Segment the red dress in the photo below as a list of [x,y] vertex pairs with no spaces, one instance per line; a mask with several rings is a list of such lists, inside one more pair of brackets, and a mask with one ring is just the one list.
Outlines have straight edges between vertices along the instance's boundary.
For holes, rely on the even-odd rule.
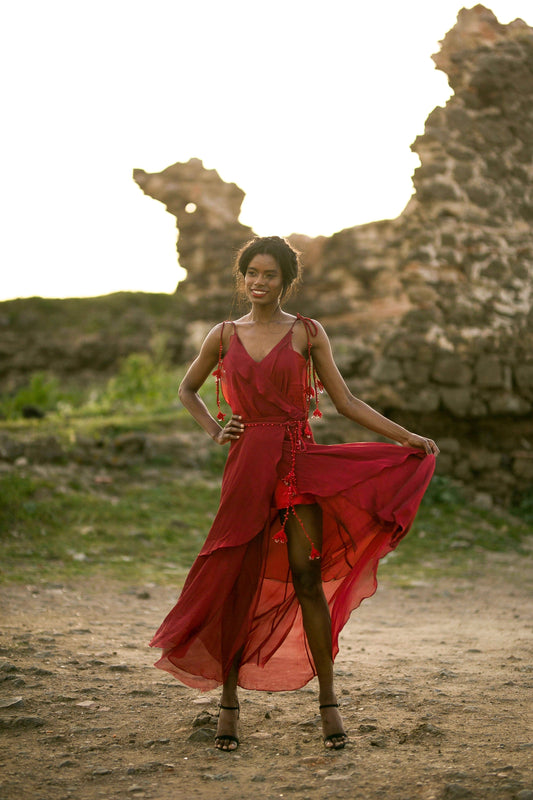
[[[258,363],[247,353],[235,330],[218,371],[225,398],[234,412],[242,416],[246,431],[231,444],[223,476],[220,505],[205,544],[190,571],[179,599],[149,644],[164,650],[156,666],[169,672],[186,685],[206,691],[224,683],[237,652],[242,649],[238,684],[244,688],[276,691],[296,689],[306,684],[316,673],[303,628],[301,612],[292,584],[286,545],[273,541],[280,532],[280,521],[273,497],[280,478],[285,479],[293,492],[313,495],[323,512],[322,581],[331,614],[333,657],[338,653],[338,636],[353,610],[377,589],[376,573],[379,559],[395,548],[410,527],[435,466],[435,457],[417,449],[382,443],[315,444],[308,424],[309,398],[315,394],[312,363],[292,348],[292,330]],[[307,330],[310,350],[314,323],[299,316]]]

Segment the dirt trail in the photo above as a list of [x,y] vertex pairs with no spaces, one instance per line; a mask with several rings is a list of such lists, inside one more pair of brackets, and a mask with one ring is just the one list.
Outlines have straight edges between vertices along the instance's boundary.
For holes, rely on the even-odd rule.
[[396,588],[382,581],[377,594],[361,606],[347,626],[336,665],[343,716],[352,741],[345,750],[334,754],[323,751],[314,683],[296,693],[241,693],[241,746],[236,754],[216,752],[212,743],[218,693],[198,694],[151,667],[155,653],[146,649],[146,642],[175,599],[170,588],[84,584],[76,586],[4,587],[1,592],[4,622],[0,645],[0,797],[4,800],[151,798],[163,800],[222,798],[344,798],[351,800],[454,800],[472,798],[533,800],[531,712],[533,614],[530,566],[523,557],[498,554],[488,557],[483,577]]

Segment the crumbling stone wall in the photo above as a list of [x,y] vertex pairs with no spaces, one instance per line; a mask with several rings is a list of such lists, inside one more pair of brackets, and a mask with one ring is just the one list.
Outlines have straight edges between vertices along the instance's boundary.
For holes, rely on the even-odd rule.
[[[423,134],[411,145],[422,161],[413,178],[415,193],[400,217],[343,230],[330,237],[290,237],[302,251],[305,270],[304,286],[291,307],[321,319],[328,327],[339,364],[354,391],[405,425],[438,438],[442,448],[438,470],[474,485],[488,504],[491,497],[508,502],[516,494],[533,492],[533,314],[531,298],[533,262],[533,29],[520,20],[503,26],[489,10],[480,5],[462,11],[434,58],[437,68],[446,72],[454,93],[444,108],[437,107],[428,117]],[[208,326],[228,315],[233,299],[228,277],[234,252],[252,232],[237,221],[243,194],[195,159],[151,176],[137,169],[133,175],[145,193],[161,201],[178,217],[180,262],[189,272],[179,290],[186,302],[191,349]],[[354,434],[332,417],[323,429],[324,438]]]

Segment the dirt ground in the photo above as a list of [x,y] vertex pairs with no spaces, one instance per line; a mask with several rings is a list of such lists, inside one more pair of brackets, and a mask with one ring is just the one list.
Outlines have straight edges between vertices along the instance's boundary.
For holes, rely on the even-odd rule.
[[84,584],[4,587],[1,591],[3,630],[0,640],[0,799],[7,800],[154,798],[161,800],[224,798],[345,798],[351,800],[429,800],[475,798],[532,800],[533,796],[531,714],[532,577],[529,563],[518,555],[491,555],[481,577],[444,578],[433,585],[420,583],[401,589],[382,580],[377,594],[356,611],[346,628],[336,666],[338,690],[350,743],[345,750],[334,753],[323,750],[314,682],[296,693],[241,693],[240,750],[224,754],[212,747],[218,692],[202,694],[184,687],[152,666],[155,654],[145,644],[176,598],[169,587]]

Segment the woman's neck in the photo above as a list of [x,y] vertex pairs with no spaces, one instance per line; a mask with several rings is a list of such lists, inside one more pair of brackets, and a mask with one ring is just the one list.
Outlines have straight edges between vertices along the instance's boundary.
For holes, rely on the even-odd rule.
[[282,321],[284,315],[279,303],[272,306],[265,306],[253,305],[248,316],[249,321],[258,324],[267,324]]

